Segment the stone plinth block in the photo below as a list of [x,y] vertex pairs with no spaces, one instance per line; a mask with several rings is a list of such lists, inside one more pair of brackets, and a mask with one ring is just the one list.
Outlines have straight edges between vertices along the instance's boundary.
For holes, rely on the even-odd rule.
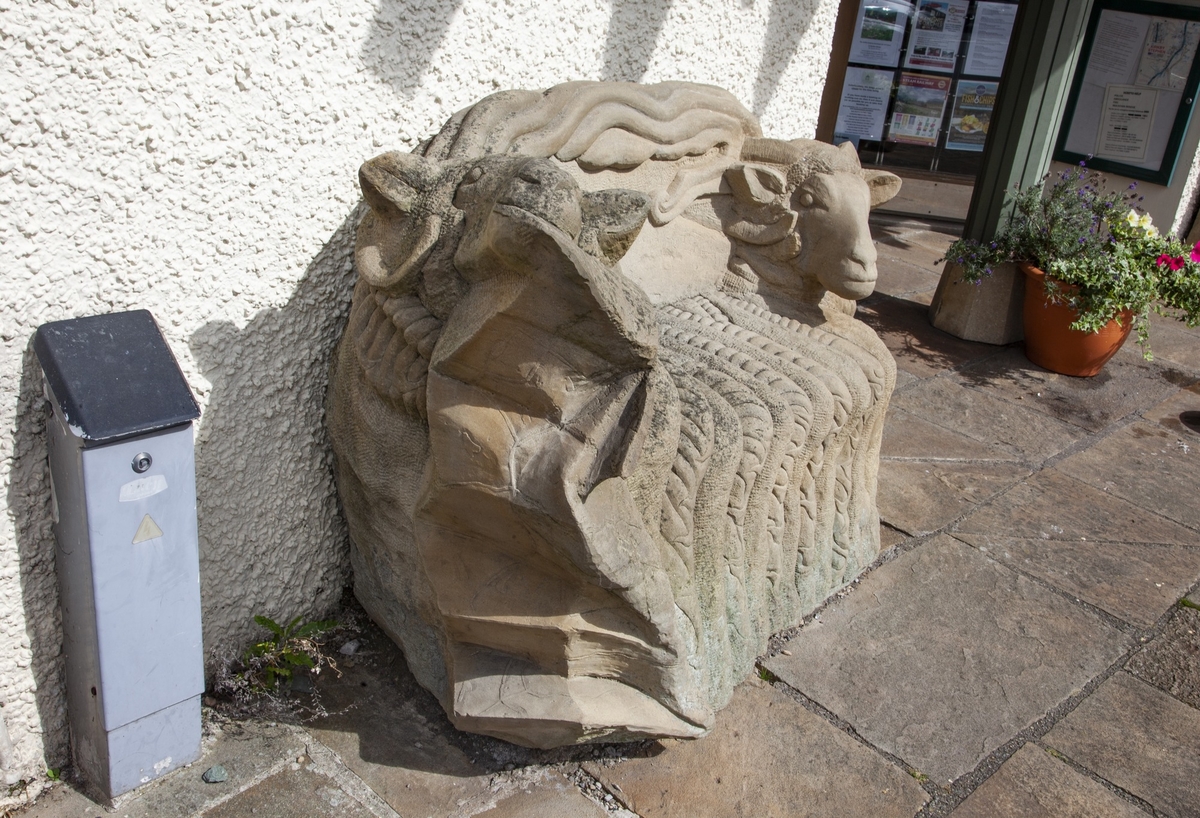
[[684,83],[649,85],[576,82],[541,91],[501,91],[458,114],[415,153],[386,153],[363,164],[359,178],[369,209],[357,232],[357,282],[350,319],[332,370],[328,421],[338,460],[339,487],[352,538],[356,593],[370,614],[402,647],[415,677],[439,698],[456,726],[532,746],[703,734],[774,632],[791,626],[871,563],[880,546],[876,487],[883,420],[896,375],[894,360],[874,332],[854,318],[854,302],[874,289],[876,255],[867,224],[868,209],[896,194],[900,180],[885,172],[863,170],[850,147],[763,138],[752,114],[720,88]]

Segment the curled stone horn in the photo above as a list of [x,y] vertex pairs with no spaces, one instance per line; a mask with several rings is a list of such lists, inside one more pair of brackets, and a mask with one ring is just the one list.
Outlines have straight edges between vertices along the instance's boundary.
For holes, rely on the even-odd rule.
[[871,195],[871,208],[877,207],[893,198],[900,191],[901,179],[888,171],[862,168],[856,151],[852,143],[845,142],[835,148],[826,143],[813,140],[801,139],[787,141],[765,138],[747,138],[742,147],[741,156],[742,162],[756,162],[786,167],[789,187],[793,187],[812,172],[845,172],[856,173],[866,181]]
[[371,209],[359,229],[356,255],[360,276],[370,285],[383,289],[403,288],[419,270],[438,240],[442,226],[442,216],[431,200],[441,174],[441,168],[437,163],[417,155],[400,152],[389,152],[369,160],[360,167],[359,176],[361,189]]

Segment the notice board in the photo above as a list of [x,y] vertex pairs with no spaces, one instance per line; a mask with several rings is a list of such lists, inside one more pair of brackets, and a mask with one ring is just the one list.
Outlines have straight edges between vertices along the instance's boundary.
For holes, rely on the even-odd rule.
[[1096,0],[1088,25],[1053,158],[1074,164],[1085,160],[1090,168],[1165,185],[1170,184],[1200,84],[1200,59],[1196,59],[1200,35],[1200,7],[1136,0]]

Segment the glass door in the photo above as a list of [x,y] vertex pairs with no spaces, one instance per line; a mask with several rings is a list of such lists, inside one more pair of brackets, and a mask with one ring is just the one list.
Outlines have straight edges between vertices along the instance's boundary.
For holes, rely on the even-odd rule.
[[905,177],[929,182],[963,186],[968,191],[979,171],[999,85],[1002,80],[1009,38],[1017,10],[1017,0],[858,0],[833,133],[834,143],[853,142],[864,165],[883,167]]

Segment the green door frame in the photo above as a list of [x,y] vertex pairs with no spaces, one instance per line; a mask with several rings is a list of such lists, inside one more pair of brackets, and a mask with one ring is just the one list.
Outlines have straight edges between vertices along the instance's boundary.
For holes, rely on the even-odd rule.
[[[976,182],[964,230],[965,237],[986,240],[992,236],[1008,216],[1004,204],[1006,191],[1037,182],[1047,172],[1093,0],[1022,0],[1014,25],[1007,56],[1005,75],[997,99],[980,174]],[[1021,302],[1024,280],[1014,269],[1000,270],[981,286],[961,284],[957,266],[948,261],[929,311],[933,325],[964,339],[1003,344],[1022,338]]]

